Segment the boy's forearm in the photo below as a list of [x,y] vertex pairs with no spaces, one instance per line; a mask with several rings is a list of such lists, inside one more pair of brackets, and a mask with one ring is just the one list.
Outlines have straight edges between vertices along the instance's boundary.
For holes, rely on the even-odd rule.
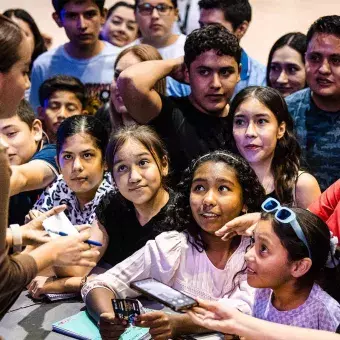
[[126,93],[126,89],[132,85],[136,88],[142,91],[149,91],[155,86],[156,82],[165,77],[168,76],[177,65],[179,60],[175,59],[169,59],[167,60],[155,60],[142,62],[132,66],[123,71],[118,78],[117,85],[124,98],[128,97],[129,93]]

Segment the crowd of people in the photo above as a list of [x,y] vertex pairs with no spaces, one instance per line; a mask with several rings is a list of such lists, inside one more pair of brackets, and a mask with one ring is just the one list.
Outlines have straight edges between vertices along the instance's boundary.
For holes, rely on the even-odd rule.
[[[272,45],[266,67],[254,59],[239,45],[252,20],[252,9],[248,0],[191,0],[184,16],[175,0],[138,0],[134,3],[118,1],[107,11],[104,0],[52,0],[54,22],[66,32],[68,42],[53,49],[29,13],[22,9],[8,9],[0,17],[0,275],[0,319],[26,288],[33,299],[41,299],[46,293],[80,293],[90,316],[97,321],[103,339],[118,339],[128,325],[114,314],[111,299],[139,296],[130,286],[132,281],[152,277],[196,299],[199,305],[180,315],[154,311],[140,315],[134,323],[147,328],[154,339],[162,340],[193,333],[203,333],[213,330],[226,334],[226,338],[273,339],[340,339],[340,325],[340,252],[337,247],[340,234],[340,85],[340,15],[317,17],[307,32],[287,32]],[[44,219],[63,211],[80,233],[76,236],[51,238],[42,227]],[[105,272],[97,276],[91,269],[97,265]],[[90,238],[103,246],[91,246],[86,241]],[[188,13],[197,7],[196,16]]]

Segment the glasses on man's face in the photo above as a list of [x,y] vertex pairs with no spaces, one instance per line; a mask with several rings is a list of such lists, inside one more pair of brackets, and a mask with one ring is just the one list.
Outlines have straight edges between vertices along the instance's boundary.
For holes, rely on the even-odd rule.
[[297,220],[296,215],[292,210],[286,207],[282,207],[276,199],[269,197],[262,203],[261,207],[263,211],[274,214],[274,217],[279,223],[288,224],[292,227],[296,235],[303,243],[306,247],[308,251],[310,260],[311,258],[312,260],[311,251],[304,233],[302,229]]
[[171,11],[174,7],[166,4],[161,3],[154,6],[148,3],[144,3],[137,6],[138,10],[138,11],[141,15],[146,16],[152,15],[154,9],[156,9],[161,16],[165,16],[169,15]]

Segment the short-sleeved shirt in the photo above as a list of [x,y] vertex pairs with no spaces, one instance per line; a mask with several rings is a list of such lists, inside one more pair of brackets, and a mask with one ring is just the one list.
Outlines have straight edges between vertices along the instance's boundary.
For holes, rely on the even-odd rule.
[[[33,206],[43,191],[43,189],[37,189],[39,190],[26,191],[13,196],[10,198],[9,213],[9,224],[24,224],[25,217]],[[58,176],[58,169],[55,158],[56,156],[56,144],[45,144],[40,151],[36,152],[30,161],[37,160],[44,161],[49,168]]]
[[103,179],[96,192],[92,200],[86,203],[83,208],[81,208],[75,193],[70,188],[64,180],[62,175],[59,175],[57,179],[48,187],[44,191],[34,206],[34,209],[44,212],[49,210],[56,206],[64,204],[67,206],[65,213],[73,225],[92,224],[95,217],[95,211],[103,196],[108,193],[115,191],[110,173],[106,172],[104,175]]
[[307,299],[303,304],[296,308],[288,311],[280,311],[275,308],[272,303],[272,296],[273,292],[270,288],[261,289],[257,289],[255,295],[255,301],[253,311],[253,316],[260,319],[287,325],[336,332],[340,324],[340,307],[339,303],[324,291],[315,283]]
[[228,117],[217,117],[201,112],[192,105],[188,97],[182,97],[178,98],[161,96],[162,102],[162,109],[158,116],[148,123],[152,126],[163,139],[166,144],[170,158],[171,170],[173,171],[175,181],[178,180],[180,174],[190,163],[194,159],[203,154],[220,149],[230,149],[230,137],[228,131]]
[[144,246],[148,240],[154,239],[157,235],[166,230],[163,225],[170,209],[173,209],[174,192],[169,190],[169,199],[166,205],[142,227],[137,218],[135,209],[132,203],[123,198],[119,192],[111,192],[105,195],[96,209],[96,215],[98,220],[105,228],[109,236],[109,243],[106,251],[103,257],[104,261],[113,266],[122,261]]
[[306,165],[310,170],[311,174],[316,177],[323,191],[339,178],[340,168],[340,110],[336,112],[329,112],[322,110],[316,106],[312,99],[311,90],[308,88],[299,91],[287,97],[286,100],[289,111],[293,118],[298,139],[303,152],[303,157]]
[[109,101],[110,89],[110,85],[112,81],[114,73],[113,67],[115,60],[121,49],[112,45],[107,42],[103,42],[105,46],[99,54],[91,58],[85,59],[79,59],[71,57],[65,50],[64,45],[48,51],[42,54],[35,60],[32,71],[31,78],[30,103],[36,112],[39,105],[39,89],[42,83],[49,78],[58,75],[63,74],[75,77],[79,79],[85,84],[89,108],[99,107],[104,103]]

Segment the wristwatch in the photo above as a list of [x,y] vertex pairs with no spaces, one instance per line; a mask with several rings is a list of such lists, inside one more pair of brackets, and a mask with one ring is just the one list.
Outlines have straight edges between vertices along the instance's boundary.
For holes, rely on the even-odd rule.
[[14,253],[23,251],[22,250],[22,235],[19,224],[12,224],[9,226],[12,232],[12,237],[13,249]]

